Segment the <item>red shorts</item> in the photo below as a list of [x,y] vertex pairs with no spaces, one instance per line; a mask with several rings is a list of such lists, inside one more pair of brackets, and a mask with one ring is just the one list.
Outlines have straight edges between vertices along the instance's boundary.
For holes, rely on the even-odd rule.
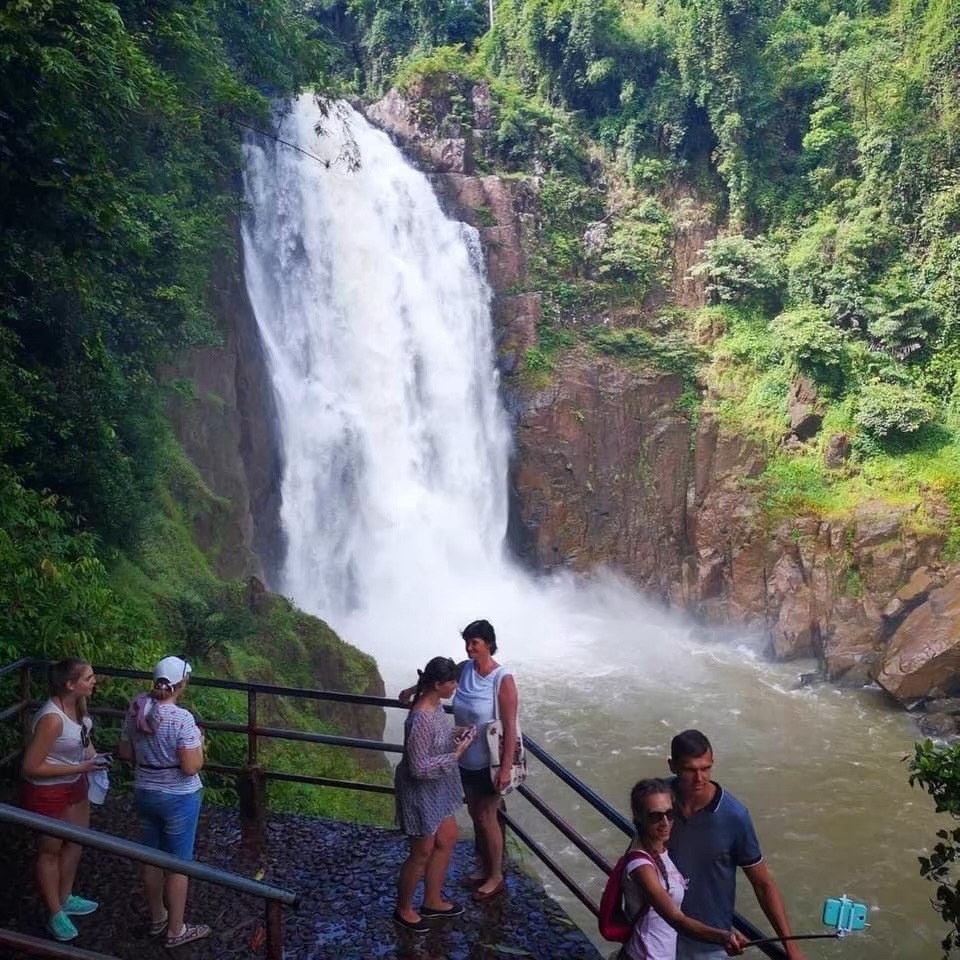
[[75,782],[40,785],[25,781],[21,781],[20,806],[28,811],[56,818],[61,820],[67,808],[86,799],[88,788],[86,774],[81,774]]

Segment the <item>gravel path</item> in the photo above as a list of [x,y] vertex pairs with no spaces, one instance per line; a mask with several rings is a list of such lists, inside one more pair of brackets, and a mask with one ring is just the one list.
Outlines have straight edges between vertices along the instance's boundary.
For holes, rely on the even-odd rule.
[[[302,903],[296,911],[284,909],[284,940],[287,960],[373,960],[507,960],[523,956],[546,960],[599,960],[597,950],[554,902],[548,899],[539,883],[513,868],[508,871],[507,894],[488,904],[474,905],[458,884],[472,866],[470,843],[458,843],[451,868],[447,894],[468,904],[465,916],[437,924],[435,932],[419,936],[397,931],[391,920],[397,870],[405,855],[406,843],[398,831],[290,815],[272,816],[262,853],[241,841],[236,810],[208,807],[202,813],[197,848],[198,860],[252,877],[262,870],[264,881],[301,893]],[[129,960],[157,960],[174,957],[184,960],[205,960],[262,955],[263,901],[235,894],[213,885],[192,881],[186,919],[211,924],[214,937],[168,953],[160,942],[148,939],[137,868],[130,862],[88,848],[80,864],[76,893],[102,900],[101,909],[91,917],[76,919],[80,934],[74,945]],[[0,926],[43,937],[42,914],[32,877],[33,838],[24,831],[0,824]],[[115,794],[104,808],[95,809],[93,828],[136,839],[138,832],[130,798]]]

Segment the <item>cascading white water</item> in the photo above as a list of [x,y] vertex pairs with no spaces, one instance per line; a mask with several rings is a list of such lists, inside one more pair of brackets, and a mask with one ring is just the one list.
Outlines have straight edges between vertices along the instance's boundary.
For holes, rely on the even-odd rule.
[[247,144],[246,189],[250,207],[243,230],[247,285],[266,347],[277,397],[285,463],[281,518],[288,544],[282,587],[302,607],[327,619],[346,639],[375,654],[388,684],[399,682],[432,655],[458,653],[458,628],[483,615],[505,630],[511,662],[529,660],[593,636],[597,593],[583,628],[582,592],[533,582],[505,554],[509,432],[498,397],[487,284],[476,230],[444,216],[427,179],[408,165],[389,140],[343,103],[322,112],[311,96],[303,96],[280,118],[279,137],[310,148],[302,153],[265,137]]
[[[486,285],[475,231],[444,216],[426,178],[408,165],[387,138],[342,104],[326,115],[304,95],[280,119],[278,134],[300,151],[263,137],[247,142],[245,182],[249,211],[242,224],[247,286],[264,342],[277,398],[284,457],[282,521],[288,544],[282,587],[300,606],[325,618],[344,638],[375,656],[391,693],[431,656],[459,654],[459,628],[476,617],[489,617],[499,631],[502,658],[518,669],[525,728],[622,809],[635,778],[662,774],[670,735],[683,727],[702,726],[718,746],[718,772],[751,806],[769,857],[784,886],[795,928],[816,929],[820,898],[845,892],[882,907],[870,934],[841,948],[846,960],[883,954],[895,942],[899,958],[925,958],[940,935],[927,905],[928,891],[916,876],[915,852],[936,828],[921,799],[908,793],[901,757],[911,748],[909,723],[868,694],[791,688],[791,668],[762,662],[747,645],[720,644],[652,607],[616,576],[532,578],[504,555],[508,431],[498,398]],[[623,841],[602,824],[583,825],[579,809],[576,822],[613,856]],[[536,788],[569,810],[569,797],[543,778]],[[742,911],[760,919],[749,898],[740,900]],[[839,955],[828,945],[817,956]]]

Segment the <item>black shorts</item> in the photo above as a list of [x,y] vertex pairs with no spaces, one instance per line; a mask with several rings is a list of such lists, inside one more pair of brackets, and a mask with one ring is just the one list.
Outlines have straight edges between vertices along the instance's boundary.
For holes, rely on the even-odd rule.
[[491,780],[490,768],[486,767],[476,770],[466,769],[460,766],[459,771],[465,794],[476,796],[488,795],[493,796],[498,795]]

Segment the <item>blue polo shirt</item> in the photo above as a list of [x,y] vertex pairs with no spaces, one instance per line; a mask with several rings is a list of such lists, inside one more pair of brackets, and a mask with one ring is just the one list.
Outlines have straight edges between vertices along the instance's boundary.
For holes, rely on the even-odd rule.
[[676,817],[668,847],[669,855],[689,883],[681,908],[685,914],[715,927],[731,929],[734,910],[737,868],[751,867],[764,860],[748,809],[732,795],[714,783],[717,788],[714,799],[708,806],[685,819],[680,811],[679,801],[675,799]]

